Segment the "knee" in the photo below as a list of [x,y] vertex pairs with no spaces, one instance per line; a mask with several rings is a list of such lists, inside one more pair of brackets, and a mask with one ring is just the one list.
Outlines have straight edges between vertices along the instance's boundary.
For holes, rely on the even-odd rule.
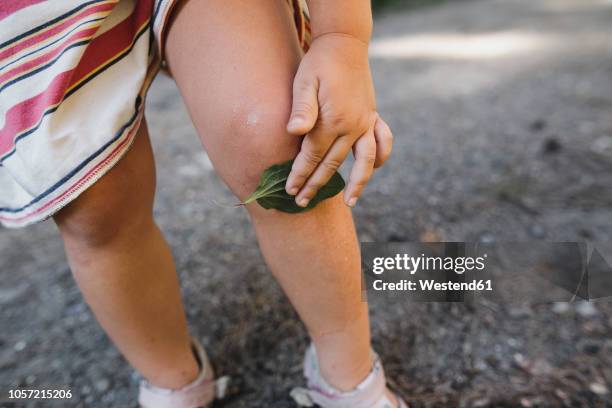
[[143,232],[143,226],[153,225],[152,210],[155,191],[155,173],[151,150],[145,125],[142,125],[130,151],[111,170],[69,204],[53,216],[54,220],[58,226],[65,242],[70,248],[92,248],[106,246],[122,237],[133,237]]
[[297,153],[301,142],[301,138],[288,134],[286,128],[291,108],[289,98],[272,99],[256,105],[249,105],[241,107],[239,112],[235,112],[228,124],[229,130],[238,142],[229,156],[235,158],[230,165],[234,168],[228,170],[232,175],[226,180],[236,195],[241,199],[251,193],[258,183],[262,172],[271,165],[285,161],[295,157]]
[[106,246],[123,237],[133,237],[146,226],[153,225],[152,211],[155,188],[155,179],[153,171],[135,159],[138,152],[138,142],[130,153],[107,174],[65,207],[56,213],[53,218],[57,225],[66,244],[72,247],[81,248],[93,248]]
[[54,219],[66,244],[72,247],[92,249],[105,247],[125,237],[135,236],[144,227],[153,223],[152,212],[141,205],[133,198],[121,193],[106,197],[94,199],[81,196],[54,215]]

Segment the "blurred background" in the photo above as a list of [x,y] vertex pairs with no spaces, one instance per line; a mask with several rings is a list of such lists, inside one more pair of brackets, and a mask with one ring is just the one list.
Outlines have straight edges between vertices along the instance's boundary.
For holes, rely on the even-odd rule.
[[[612,0],[376,0],[375,33],[370,52],[380,112],[394,130],[396,143],[391,162],[376,174],[355,211],[360,240],[382,242],[420,241],[611,241],[612,235]],[[218,405],[224,407],[294,407],[288,391],[302,382],[301,362],[306,333],[264,264],[243,210],[217,206],[213,201],[233,202],[233,197],[217,177],[201,147],[172,80],[160,75],[149,93],[147,115],[158,167],[157,220],[173,247],[193,334],[202,338],[219,372],[234,378],[230,397]],[[413,304],[375,299],[371,304],[374,344],[385,362],[385,369],[413,407],[612,407],[612,306],[609,301],[562,303]],[[54,224],[47,222],[20,230],[0,229],[0,388],[67,385],[76,397],[56,406],[136,407],[137,378],[92,318],[71,277]]]

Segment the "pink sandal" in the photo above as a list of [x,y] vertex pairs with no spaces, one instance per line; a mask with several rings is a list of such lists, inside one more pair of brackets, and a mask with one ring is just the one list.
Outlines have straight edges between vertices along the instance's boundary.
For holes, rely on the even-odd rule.
[[141,381],[140,385],[138,401],[141,407],[146,408],[195,408],[206,407],[213,402],[214,398],[223,398],[226,390],[229,377],[222,377],[214,380],[214,373],[207,356],[203,348],[197,340],[192,339],[192,348],[200,366],[200,374],[193,382],[178,390],[165,389],[149,384],[146,380]]
[[[378,355],[374,352],[374,361],[372,370],[365,380],[352,391],[342,392],[329,385],[322,377],[319,371],[315,348],[312,344],[306,352],[304,362],[304,375],[307,380],[308,388],[296,388],[291,391],[291,395],[299,406],[310,407],[317,405],[323,408],[392,408],[396,405],[386,396],[386,381],[383,367]],[[396,394],[397,408],[408,408],[407,404]]]

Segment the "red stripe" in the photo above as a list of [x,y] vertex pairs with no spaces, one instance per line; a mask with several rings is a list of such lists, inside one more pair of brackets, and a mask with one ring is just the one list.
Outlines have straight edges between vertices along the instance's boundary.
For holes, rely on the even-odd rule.
[[56,76],[45,91],[14,106],[9,109],[6,114],[4,127],[0,131],[0,156],[6,154],[13,148],[15,135],[35,125],[40,119],[47,108],[60,102],[75,70],[68,70]]
[[139,28],[150,18],[152,11],[153,0],[142,0],[137,2],[137,6],[130,16],[108,31],[91,41],[84,53],[80,63],[76,68],[74,76],[70,86],[80,81],[101,65],[113,57],[132,43]]
[[[80,63],[75,69],[62,73],[55,77],[46,91],[13,107],[7,112],[5,126],[0,132],[0,155],[6,154],[13,146],[13,140],[16,134],[34,125],[40,118],[45,109],[61,101],[67,89],[80,81],[92,72],[110,60],[120,52],[131,44],[138,29],[142,27],[151,16],[153,5],[153,0],[142,0],[137,3],[137,8],[130,17],[109,31],[96,38],[90,43],[81,59]],[[125,148],[125,146],[133,137],[138,128],[137,122],[129,132],[127,137],[122,140],[104,160],[82,177],[64,193],[44,205],[32,213],[16,218],[0,216],[1,219],[9,220],[13,222],[29,218],[41,212],[70,195],[95,175]]]
[[22,9],[41,2],[46,0],[10,0],[8,1],[2,1],[0,4],[0,20],[1,20],[14,13]]
[[44,92],[14,106],[7,111],[4,128],[0,130],[0,156],[7,154],[13,148],[15,136],[34,126],[38,122],[47,108],[60,102],[66,91],[107,62],[131,44],[138,29],[147,21],[151,12],[152,0],[148,1],[140,1],[130,17],[92,41],[85,51],[78,66],[71,70],[62,73],[56,76]]
[[6,48],[0,52],[0,60],[8,57],[18,52],[35,44],[43,41],[55,35],[76,22],[80,20],[83,20],[88,16],[97,12],[104,11],[110,12],[114,7],[116,3],[105,3],[107,4],[96,5],[86,9],[77,14],[50,28],[37,34],[27,38],[24,40]]
[[81,39],[92,36],[97,31],[99,27],[93,27],[78,32],[73,35],[63,42],[55,47],[49,52],[27,62],[10,70],[4,74],[0,75],[0,87],[4,83],[25,72],[29,71],[50,61],[66,49],[67,47]]

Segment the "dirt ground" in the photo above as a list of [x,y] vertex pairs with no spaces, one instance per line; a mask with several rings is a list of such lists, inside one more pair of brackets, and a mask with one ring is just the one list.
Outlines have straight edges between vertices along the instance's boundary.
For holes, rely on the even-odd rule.
[[[455,241],[611,241],[612,231],[612,3],[608,0],[476,0],[446,3],[434,7],[379,16],[371,52],[380,110],[395,131],[396,141],[393,160],[377,174],[355,211],[361,241],[377,242],[426,240]],[[264,266],[244,210],[219,207],[212,201],[233,202],[233,197],[216,176],[197,139],[173,82],[160,76],[149,93],[148,116],[158,166],[157,218],[175,253],[192,331],[204,341],[219,372],[233,377],[230,397],[217,405],[221,407],[295,407],[288,394],[291,388],[302,383],[300,362],[307,337],[288,302]],[[374,345],[384,359],[386,372],[413,407],[612,407],[612,302],[544,303],[413,304],[376,299],[371,303]],[[23,230],[0,230],[0,391],[17,386],[36,388],[60,386],[72,389],[73,400],[37,406],[136,407],[137,377],[104,335],[81,298],[68,270],[55,227],[48,221]]]

